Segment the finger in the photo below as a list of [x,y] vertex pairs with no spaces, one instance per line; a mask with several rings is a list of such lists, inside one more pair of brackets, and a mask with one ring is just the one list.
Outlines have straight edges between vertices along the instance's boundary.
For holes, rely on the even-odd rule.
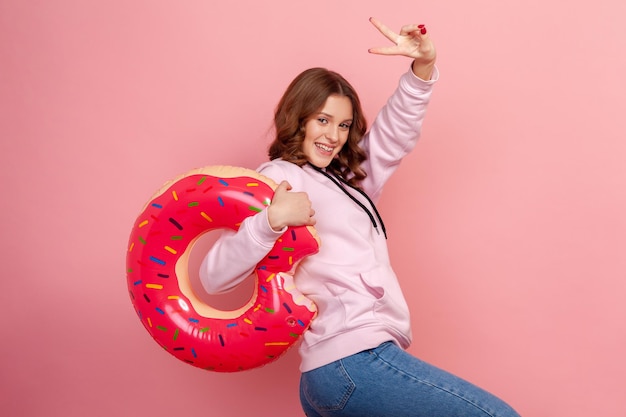
[[371,19],[370,17],[370,22],[388,39],[394,43],[398,43],[397,42],[399,35],[397,34],[386,26],[383,23],[376,19],[372,17]]
[[398,49],[396,46],[390,46],[386,47],[377,47],[371,48],[367,51],[373,54],[384,55],[400,55],[402,54]]
[[276,192],[281,191],[288,191],[292,189],[292,187],[288,181],[284,180],[277,186]]
[[419,32],[420,28],[419,26],[415,24],[410,24],[412,25],[406,25],[402,27],[400,31],[400,35],[405,36],[412,34],[414,32]]

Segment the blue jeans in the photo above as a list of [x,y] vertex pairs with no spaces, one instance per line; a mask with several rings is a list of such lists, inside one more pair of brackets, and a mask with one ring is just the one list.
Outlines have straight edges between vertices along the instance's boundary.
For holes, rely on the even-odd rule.
[[510,406],[487,392],[461,379],[424,362],[412,356],[391,342],[387,342],[374,349],[364,351],[302,374],[300,384],[300,397],[303,408],[308,417],[334,417],[338,416],[383,417],[520,417]]

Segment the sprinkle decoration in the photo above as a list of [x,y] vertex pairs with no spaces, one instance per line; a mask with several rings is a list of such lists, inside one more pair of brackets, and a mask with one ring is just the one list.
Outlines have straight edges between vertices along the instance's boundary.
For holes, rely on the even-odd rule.
[[153,339],[166,351],[183,362],[199,368],[219,372],[234,372],[260,367],[276,360],[295,343],[308,328],[316,313],[315,305],[297,290],[292,280],[300,260],[319,251],[319,240],[313,228],[304,226],[289,228],[267,255],[255,268],[257,291],[247,304],[234,312],[221,311],[203,303],[191,290],[187,268],[188,256],[197,237],[211,230],[224,229],[236,230],[246,217],[255,215],[270,203],[276,186],[274,182],[252,170],[223,166],[211,166],[191,171],[165,184],[150,200],[135,221],[129,240],[126,264],[128,290],[139,319]]

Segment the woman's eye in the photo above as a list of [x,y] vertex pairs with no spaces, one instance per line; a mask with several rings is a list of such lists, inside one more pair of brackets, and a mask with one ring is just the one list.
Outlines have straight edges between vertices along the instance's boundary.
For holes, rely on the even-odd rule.
[[325,118],[318,118],[318,121],[323,124],[327,124],[328,122],[329,121]]
[[349,129],[351,125],[347,123],[342,123],[341,122],[340,127],[344,129]]

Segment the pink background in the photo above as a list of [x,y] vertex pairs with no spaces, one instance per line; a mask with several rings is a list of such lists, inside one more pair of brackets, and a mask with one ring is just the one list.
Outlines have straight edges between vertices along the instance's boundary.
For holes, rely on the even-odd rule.
[[327,66],[344,74],[360,91],[370,122],[408,66],[407,59],[369,55],[366,48],[387,43],[366,20],[375,15],[396,30],[404,23],[426,23],[438,47],[441,78],[429,111],[422,141],[389,185],[380,208],[389,228],[391,254],[412,311],[415,340],[410,352],[483,386],[508,401],[525,416],[626,416],[624,390],[626,338],[626,105],[626,4],[621,0],[599,0],[590,3],[536,0],[417,2],[413,0],[253,1],[56,0],[0,0],[0,136],[2,282],[0,328],[0,410],[6,416],[302,416],[297,398],[298,358],[295,350],[273,365],[240,374],[213,374],[186,365],[161,350],[139,323],[127,295],[124,260],[128,235],[141,206],[164,181],[195,167],[224,164],[254,168],[264,159],[273,106],[292,77],[309,66]]

